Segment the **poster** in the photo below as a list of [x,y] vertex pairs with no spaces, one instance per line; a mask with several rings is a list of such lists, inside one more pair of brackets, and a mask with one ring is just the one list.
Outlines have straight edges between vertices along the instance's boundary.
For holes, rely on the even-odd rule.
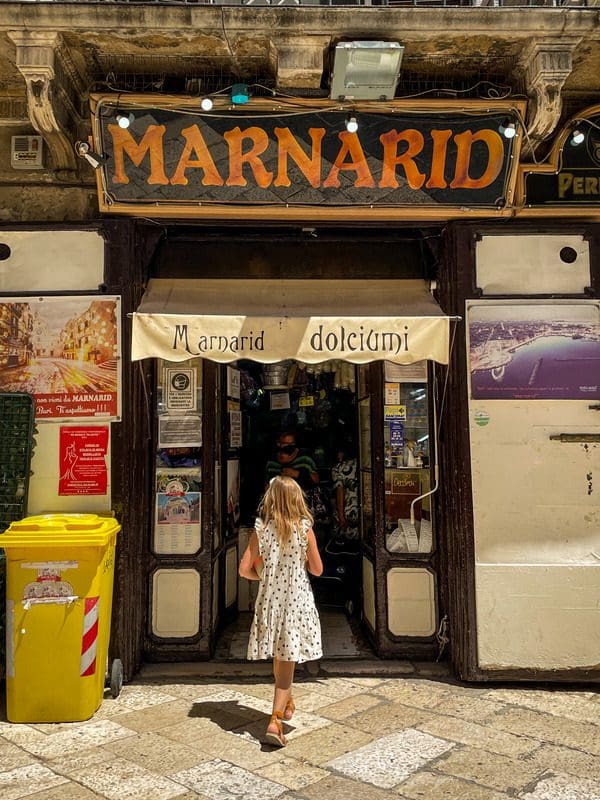
[[398,405],[400,402],[400,383],[391,383],[385,382],[384,405]]
[[165,375],[166,407],[169,412],[174,411],[195,411],[197,408],[196,370],[192,368],[165,368]]
[[239,525],[240,511],[240,464],[239,460],[233,459],[227,461],[227,514],[226,525],[227,535],[231,536],[236,534]]
[[198,447],[202,446],[202,419],[201,415],[192,415],[176,416],[168,414],[163,414],[158,417],[158,444],[160,448],[187,447]]
[[242,415],[240,410],[233,410],[229,412],[230,425],[229,426],[229,447],[233,449],[242,447]]
[[471,305],[469,309],[469,342],[471,394],[474,399],[565,399],[600,400],[600,306],[596,303],[556,302],[533,304],[491,304]]
[[191,554],[200,550],[201,542],[200,509],[201,505],[200,482],[200,473],[198,469],[166,469],[158,471],[156,477],[156,510],[153,549],[156,554]]
[[61,426],[59,433],[59,496],[78,495],[107,495],[108,475],[106,457],[109,439],[109,425],[79,427]]
[[27,392],[35,396],[36,420],[75,420],[88,418],[118,420],[120,415],[120,298],[112,296],[51,297],[0,299],[0,328],[11,333],[0,338],[0,392]]
[[387,361],[385,363],[385,380],[392,382],[400,382],[421,383],[427,381],[427,360],[421,360],[412,364],[402,365]]
[[387,421],[393,420],[402,421],[406,421],[406,405],[394,405],[384,405],[384,419]]
[[389,424],[390,440],[390,446],[392,455],[402,455],[404,448],[404,425],[402,422],[395,420],[391,420]]
[[229,366],[227,368],[227,397],[240,400],[240,370]]

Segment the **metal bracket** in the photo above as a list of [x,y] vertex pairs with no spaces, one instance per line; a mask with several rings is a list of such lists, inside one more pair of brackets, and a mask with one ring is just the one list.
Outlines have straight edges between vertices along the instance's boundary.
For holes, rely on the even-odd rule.
[[549,436],[549,440],[559,441],[563,443],[595,443],[600,442],[600,433],[561,433],[559,434],[554,434]]

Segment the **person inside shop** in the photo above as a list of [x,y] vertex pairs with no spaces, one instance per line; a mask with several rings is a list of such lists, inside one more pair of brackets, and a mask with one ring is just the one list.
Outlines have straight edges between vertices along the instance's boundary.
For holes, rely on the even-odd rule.
[[298,448],[295,431],[283,431],[277,437],[275,454],[266,464],[266,481],[267,485],[274,476],[282,475],[293,478],[300,486],[306,494],[310,494],[313,489],[319,482],[319,473],[315,462],[312,456],[307,450]]
[[336,462],[331,469],[334,498],[334,516],[336,527],[336,539],[341,540],[357,540],[359,536],[358,515],[358,479],[357,474],[358,470],[353,443],[346,441],[339,444],[337,451]]

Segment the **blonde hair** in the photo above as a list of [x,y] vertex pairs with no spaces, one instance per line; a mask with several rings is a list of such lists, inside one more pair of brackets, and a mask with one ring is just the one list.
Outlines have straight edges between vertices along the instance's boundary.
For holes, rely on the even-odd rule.
[[300,527],[302,520],[306,519],[312,528],[313,518],[308,508],[302,490],[295,480],[287,476],[276,476],[271,480],[258,509],[259,517],[265,526],[272,520],[275,524],[278,537],[282,543],[286,544],[291,538],[294,527]]

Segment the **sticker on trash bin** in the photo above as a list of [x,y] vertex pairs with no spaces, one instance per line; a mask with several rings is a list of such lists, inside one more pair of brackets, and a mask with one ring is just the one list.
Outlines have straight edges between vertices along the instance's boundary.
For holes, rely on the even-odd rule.
[[80,672],[80,677],[94,675],[96,671],[96,657],[98,634],[98,621],[99,597],[87,597],[85,601],[83,624]]
[[57,599],[64,600],[71,598],[75,599],[72,584],[62,578],[62,572],[79,567],[77,562],[73,561],[67,562],[47,562],[25,563],[21,564],[21,568],[37,570],[37,579],[25,585],[23,592],[23,602],[35,600],[50,602]]

